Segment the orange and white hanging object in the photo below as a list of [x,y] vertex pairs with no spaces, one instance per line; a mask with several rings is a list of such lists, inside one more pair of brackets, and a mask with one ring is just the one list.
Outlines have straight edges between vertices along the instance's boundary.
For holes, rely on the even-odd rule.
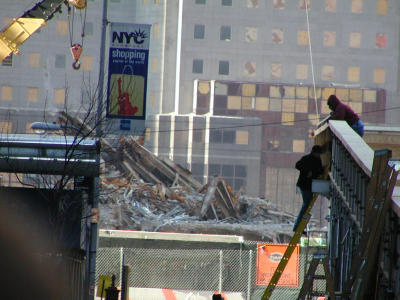
[[81,45],[76,43],[77,44],[72,45],[71,49],[71,53],[73,57],[74,61],[72,64],[72,67],[76,70],[78,70],[80,67],[80,61],[79,61],[82,51],[82,47]]
[[69,3],[74,6],[78,9],[82,9],[86,8],[87,2],[86,4],[86,0],[68,0],[68,4]]

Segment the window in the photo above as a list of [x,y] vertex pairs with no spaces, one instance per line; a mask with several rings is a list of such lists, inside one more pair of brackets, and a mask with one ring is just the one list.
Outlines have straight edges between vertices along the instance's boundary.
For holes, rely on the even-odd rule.
[[152,27],[153,38],[156,39],[159,37],[159,25],[158,23],[154,23]]
[[375,68],[374,71],[374,83],[385,83],[385,69],[383,68]]
[[247,0],[247,7],[250,8],[258,8],[259,6],[259,0]]
[[93,57],[91,56],[83,56],[81,59],[81,61],[82,69],[86,71],[90,71],[93,70]]
[[293,140],[293,152],[297,153],[301,153],[305,152],[305,140]]
[[388,0],[378,0],[377,3],[377,14],[380,15],[384,15],[388,13]]
[[259,30],[255,27],[246,27],[245,31],[246,29],[245,38],[246,42],[253,42],[257,41],[258,31]]
[[349,44],[350,48],[360,48],[361,46],[361,33],[353,32],[350,33]]
[[311,1],[309,0],[298,0],[300,1],[299,4],[299,8],[305,10],[307,6],[308,11],[310,9]]
[[205,25],[201,24],[195,24],[194,27],[194,39],[204,39],[205,35]]
[[221,2],[222,6],[232,6],[232,0],[222,0]]
[[282,125],[294,125],[294,113],[288,112],[284,112],[282,113],[282,117],[281,119]]
[[231,27],[229,26],[221,26],[220,31],[220,40],[225,41],[230,41],[231,39]]
[[12,131],[12,122],[6,121],[0,121],[0,133],[11,133]]
[[307,79],[308,77],[308,65],[301,64],[296,66],[296,79]]
[[329,47],[334,47],[336,43],[336,32],[332,31],[325,31],[324,33],[323,44],[324,46]]
[[57,35],[67,35],[68,31],[68,22],[64,20],[58,20],[57,22],[56,31]]
[[359,82],[360,78],[360,68],[358,67],[349,67],[348,70],[348,81],[351,82]]
[[40,53],[30,53],[29,56],[29,66],[32,67],[39,67],[40,65]]
[[236,110],[240,110],[241,108],[241,97],[239,96],[228,96],[227,108],[229,109]]
[[258,97],[256,98],[255,109],[258,111],[268,111],[269,107],[269,98],[265,97]]
[[376,33],[376,48],[378,48],[383,49],[387,47],[387,35],[382,33],[378,33],[377,35]]
[[2,62],[2,66],[12,66],[13,58],[13,53],[10,54],[10,55],[5,58]]
[[248,131],[241,130],[237,130],[236,133],[236,144],[243,145],[248,145],[249,143],[249,135]]
[[275,8],[280,9],[284,9],[285,7],[285,1],[287,0],[275,0],[273,1],[274,7]]
[[308,32],[307,30],[299,30],[298,33],[298,45],[299,45],[303,46],[308,45],[309,41]]
[[65,102],[65,89],[54,89],[54,102],[58,104],[64,104]]
[[203,60],[199,59],[194,59],[193,62],[192,69],[192,73],[201,74],[203,73]]
[[218,129],[212,129],[214,130],[210,130],[210,143],[221,143],[222,141],[222,130]]
[[39,89],[37,88],[27,88],[27,97],[29,102],[38,102],[39,94]]
[[235,142],[235,130],[224,129],[223,132],[223,137],[222,142],[225,144],[234,144]]
[[333,80],[334,76],[334,66],[333,66],[326,65],[322,67],[322,72],[321,79],[325,81],[328,81]]
[[273,63],[275,64],[271,64],[271,68],[270,72],[271,78],[281,78],[282,74],[282,66],[281,64]]
[[91,22],[86,22],[85,27],[85,34],[86,36],[90,36],[93,35],[94,31],[93,23]]
[[273,29],[272,32],[272,43],[275,44],[282,44],[284,39],[284,36],[283,29]]
[[1,100],[10,101],[13,99],[13,90],[12,86],[4,85],[1,88]]
[[206,0],[195,0],[195,4],[205,4],[206,2]]
[[352,0],[351,8],[351,12],[353,13],[357,13],[358,14],[362,13],[363,7],[363,0]]
[[325,11],[330,12],[336,12],[337,0],[326,0],[325,7]]
[[152,58],[151,63],[151,69],[152,73],[156,73],[157,71],[158,66],[158,62],[157,58]]
[[256,74],[256,63],[254,62],[246,62],[244,66],[244,75],[251,77],[254,77]]
[[65,68],[66,66],[66,56],[64,55],[56,55],[55,60],[55,67],[58,68]]
[[219,61],[219,75],[229,75],[229,61]]

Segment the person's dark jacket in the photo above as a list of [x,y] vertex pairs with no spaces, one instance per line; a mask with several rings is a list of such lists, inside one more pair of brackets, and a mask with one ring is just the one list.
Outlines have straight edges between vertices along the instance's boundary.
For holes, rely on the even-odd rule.
[[355,113],[351,107],[341,102],[335,95],[331,95],[328,99],[328,105],[332,108],[333,112],[330,118],[332,120],[343,120],[345,121],[351,126],[357,122],[359,120],[360,120],[359,116]]
[[[303,156],[295,165],[296,169],[300,171],[300,174],[297,182],[297,186],[303,190],[312,191],[312,179],[316,179],[322,174],[324,170],[322,164],[321,158],[313,155],[311,152],[310,154]],[[309,174],[311,170],[311,175]]]

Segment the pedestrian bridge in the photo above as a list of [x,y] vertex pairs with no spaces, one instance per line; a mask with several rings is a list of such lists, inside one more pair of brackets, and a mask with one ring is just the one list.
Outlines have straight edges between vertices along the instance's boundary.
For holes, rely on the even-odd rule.
[[345,121],[332,121],[321,123],[315,134],[315,144],[324,145],[327,150],[322,157],[323,163],[330,166],[329,176],[330,188],[328,199],[330,203],[329,234],[329,262],[335,294],[335,299],[366,299],[367,295],[371,299],[398,299],[400,295],[400,257],[400,225],[400,183],[397,179],[399,167],[399,160],[391,157],[392,153],[390,149],[373,150]]

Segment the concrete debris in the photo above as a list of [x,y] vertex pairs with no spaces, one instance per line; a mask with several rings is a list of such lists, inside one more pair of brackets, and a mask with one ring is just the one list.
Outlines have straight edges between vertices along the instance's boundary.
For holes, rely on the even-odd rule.
[[[220,177],[216,176],[204,186],[193,178],[190,171],[166,158],[159,158],[146,149],[140,142],[133,137],[125,137],[120,139],[117,146],[113,146],[105,139],[101,139],[102,149],[102,156],[105,162],[104,174],[101,178],[100,213],[100,229],[115,229],[193,233],[240,235],[249,240],[283,243],[289,242],[293,234],[292,227],[296,216],[280,211],[270,201],[259,198],[249,197],[240,193],[233,193],[231,187]],[[60,116],[60,121],[93,132],[87,125],[83,126],[81,120],[64,114]]]

